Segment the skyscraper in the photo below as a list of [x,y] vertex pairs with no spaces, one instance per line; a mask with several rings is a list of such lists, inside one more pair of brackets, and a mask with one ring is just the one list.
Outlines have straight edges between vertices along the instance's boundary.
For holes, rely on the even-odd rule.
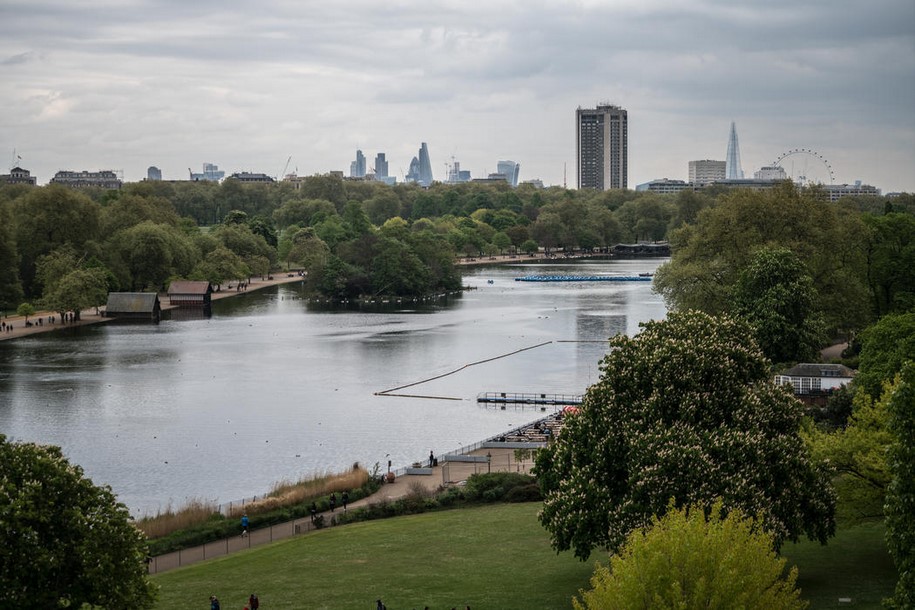
[[738,138],[735,124],[732,120],[728,143],[726,161],[726,179],[742,179],[744,176],[741,166]]
[[381,180],[388,177],[388,163],[386,159],[386,154],[378,152],[376,156],[374,164],[374,172],[376,180]]
[[357,149],[355,161],[351,162],[350,175],[351,177],[362,178],[366,176],[366,160],[362,151]]
[[413,181],[425,187],[432,185],[433,178],[431,162],[427,145],[424,141],[419,150],[417,157],[413,157],[410,164],[409,170],[405,178],[406,181]]
[[427,187],[431,185],[433,180],[432,166],[427,144],[423,142],[419,151],[419,183]]
[[593,109],[577,108],[576,116],[578,188],[592,188],[600,190],[627,188],[628,184],[628,112],[617,105],[601,104]]
[[505,176],[508,183],[513,187],[517,187],[520,165],[514,162],[509,160],[504,161],[500,160],[497,164],[497,173]]

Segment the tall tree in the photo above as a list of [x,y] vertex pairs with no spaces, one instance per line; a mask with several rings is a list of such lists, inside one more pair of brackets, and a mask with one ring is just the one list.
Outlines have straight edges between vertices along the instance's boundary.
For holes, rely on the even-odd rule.
[[698,215],[696,223],[673,231],[670,238],[673,251],[672,260],[658,269],[653,286],[673,309],[701,309],[713,315],[729,311],[731,294],[740,272],[758,249],[778,247],[790,249],[805,266],[820,296],[820,307],[829,330],[856,330],[866,326],[870,316],[865,281],[864,251],[867,233],[859,214],[834,206],[814,193],[787,182],[767,191],[733,190],[721,196],[717,205],[703,209]]
[[20,608],[100,607],[109,608],[150,608],[154,602],[155,591],[146,574],[146,543],[144,535],[131,524],[128,509],[118,502],[108,487],[97,487],[85,476],[81,468],[68,462],[57,447],[11,442],[0,434],[0,549],[0,601],[4,606]]
[[798,431],[803,409],[794,397],[771,381],[766,360],[751,338],[751,331],[744,321],[693,312],[672,312],[666,321],[647,323],[636,337],[615,336],[610,342],[610,351],[601,364],[601,379],[588,390],[581,410],[568,418],[556,441],[538,454],[536,468],[545,499],[540,518],[557,550],[573,549],[576,556],[587,559],[594,547],[618,549],[630,532],[649,523],[652,515],[664,515],[672,497],[677,507],[698,503],[708,506],[719,497],[726,511],[735,508],[759,516],[777,543],[805,535],[823,542],[834,533],[835,497],[826,471],[813,464]]
[[745,318],[753,326],[756,340],[766,356],[775,363],[806,361],[815,357],[825,338],[823,321],[817,307],[818,295],[804,265],[792,251],[784,248],[764,249],[756,253],[745,268],[741,270],[734,292],[734,313]]
[[854,383],[875,399],[880,396],[884,384],[890,382],[907,361],[915,360],[915,311],[907,313],[883,316],[878,322],[864,330],[859,337],[861,348],[859,370]]
[[885,507],[888,545],[895,562],[899,576],[892,604],[894,608],[902,609],[915,607],[915,362],[909,361],[902,369],[897,386],[889,401],[889,427],[896,439],[888,451],[889,464],[893,477],[889,485]]
[[0,201],[0,310],[11,309],[21,301],[23,294],[21,283],[19,277],[19,256],[14,237],[12,222],[12,216],[6,203]]
[[70,244],[78,249],[99,237],[100,206],[84,195],[64,187],[52,185],[34,190],[16,201],[13,208],[16,230],[15,240],[20,254],[20,277],[27,295],[38,294],[34,281],[35,275],[35,264],[39,256],[46,254],[60,246]]

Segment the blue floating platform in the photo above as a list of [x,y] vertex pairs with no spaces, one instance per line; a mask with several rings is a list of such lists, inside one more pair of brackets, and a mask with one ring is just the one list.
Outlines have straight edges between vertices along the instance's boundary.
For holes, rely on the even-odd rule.
[[566,275],[530,275],[532,276],[517,277],[514,281],[535,282],[648,282],[652,281],[652,276],[648,275],[628,276],[588,276]]

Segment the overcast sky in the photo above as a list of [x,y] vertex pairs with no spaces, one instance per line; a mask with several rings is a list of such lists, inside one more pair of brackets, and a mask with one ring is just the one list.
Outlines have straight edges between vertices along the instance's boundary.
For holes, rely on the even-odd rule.
[[[59,170],[122,169],[126,180],[142,179],[151,164],[162,169],[164,179],[183,179],[209,161],[229,172],[248,170],[278,176],[287,164],[301,175],[348,169],[359,147],[372,167],[376,152],[387,152],[391,174],[400,179],[422,142],[428,142],[435,178],[442,179],[452,156],[477,177],[494,171],[500,158],[521,163],[520,179],[540,178],[547,184],[576,186],[575,109],[606,101],[625,107],[629,114],[629,187],[657,178],[686,179],[689,159],[725,159],[730,121],[736,122],[746,176],[793,148],[810,148],[829,160],[837,183],[864,182],[888,191],[915,191],[915,2],[911,0],[655,0],[557,1],[259,0],[0,0],[0,169],[17,160],[44,184]],[[826,174],[814,160],[800,156],[785,160],[789,173]]]

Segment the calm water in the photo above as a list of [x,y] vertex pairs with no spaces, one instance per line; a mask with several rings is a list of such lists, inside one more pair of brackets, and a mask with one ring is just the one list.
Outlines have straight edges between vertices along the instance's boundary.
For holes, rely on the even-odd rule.
[[[322,311],[299,298],[299,286],[290,285],[216,302],[212,319],[167,320],[158,325],[98,325],[0,343],[0,432],[14,439],[59,445],[98,484],[109,484],[134,513],[152,512],[194,497],[222,502],[265,492],[273,482],[319,471],[344,469],[357,461],[367,466],[390,459],[395,468],[436,453],[453,450],[538,418],[540,411],[529,407],[501,409],[476,404],[475,396],[483,391],[580,393],[598,378],[598,364],[610,335],[638,332],[638,322],[665,317],[665,307],[648,283],[524,283],[512,278],[532,273],[629,274],[654,270],[661,260],[645,260],[543,265],[515,265],[466,271],[465,284],[478,288],[436,305],[377,311]],[[470,363],[544,342],[551,344],[477,366],[406,391],[410,393],[461,398],[457,401],[375,396],[375,392],[438,375]]]

